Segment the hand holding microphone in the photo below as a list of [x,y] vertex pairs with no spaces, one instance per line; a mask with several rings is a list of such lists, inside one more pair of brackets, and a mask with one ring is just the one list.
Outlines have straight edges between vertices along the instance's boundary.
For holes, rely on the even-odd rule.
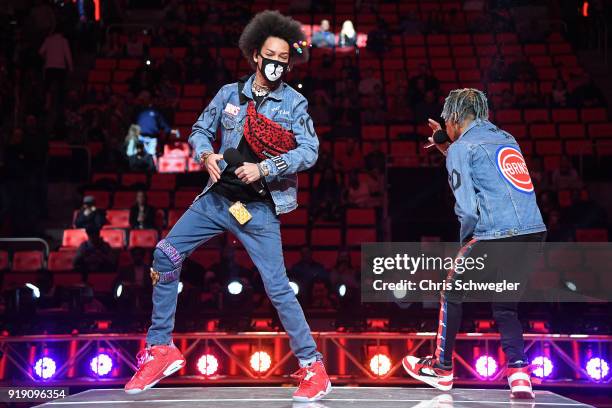
[[229,166],[236,166],[238,167],[235,172],[236,176],[243,182],[250,185],[262,198],[266,193],[264,185],[260,178],[259,167],[254,163],[245,162],[245,160],[241,153],[236,148],[229,148],[224,151],[223,158]]
[[428,121],[428,126],[433,130],[433,135],[428,138],[429,144],[424,146],[427,149],[435,146],[440,152],[446,156],[448,147],[449,147],[451,141],[447,134],[445,130],[443,130],[438,122],[430,118]]

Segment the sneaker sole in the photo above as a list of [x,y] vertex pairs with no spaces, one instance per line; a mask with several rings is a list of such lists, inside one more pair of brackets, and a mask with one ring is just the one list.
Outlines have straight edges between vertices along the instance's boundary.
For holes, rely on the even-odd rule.
[[128,394],[132,395],[141,393],[155,386],[158,382],[167,377],[171,375],[181,369],[186,365],[186,360],[177,360],[172,363],[166,368],[162,374],[162,377],[147,385],[142,389],[137,389],[123,390]]
[[405,371],[413,378],[424,383],[442,391],[449,391],[452,389],[452,385],[441,385],[435,382],[435,378],[429,377],[420,376],[412,372],[412,370],[408,368],[406,364],[404,359],[402,359],[402,365]]
[[298,402],[312,402],[317,401],[325,397],[330,391],[331,393],[332,387],[331,382],[329,382],[326,390],[325,391],[321,391],[314,397],[310,398],[297,396],[293,396],[293,401]]

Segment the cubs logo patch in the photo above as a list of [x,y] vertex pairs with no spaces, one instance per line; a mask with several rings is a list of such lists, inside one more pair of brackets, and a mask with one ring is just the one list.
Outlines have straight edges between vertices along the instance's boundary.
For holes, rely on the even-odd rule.
[[530,193],[534,192],[534,187],[525,161],[520,151],[514,147],[510,146],[502,146],[497,150],[496,157],[496,164],[499,171],[502,176],[512,187],[521,192],[526,193]]

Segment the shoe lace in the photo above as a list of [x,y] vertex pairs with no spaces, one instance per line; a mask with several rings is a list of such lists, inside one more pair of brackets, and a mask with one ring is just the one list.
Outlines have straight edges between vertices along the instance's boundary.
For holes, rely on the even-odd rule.
[[299,387],[301,388],[303,386],[308,387],[308,388],[314,385],[314,382],[311,380],[306,378],[306,375],[308,371],[308,367],[302,367],[296,371],[292,374],[289,376],[292,378],[297,379],[301,382],[300,383]]
[[422,358],[420,362],[421,364],[433,367],[435,365],[436,359],[432,356],[429,356]]
[[138,371],[142,373],[146,372],[148,368],[152,366],[146,363],[150,362],[154,358],[153,353],[152,353],[150,348],[146,348],[139,351],[136,357],[138,366]]

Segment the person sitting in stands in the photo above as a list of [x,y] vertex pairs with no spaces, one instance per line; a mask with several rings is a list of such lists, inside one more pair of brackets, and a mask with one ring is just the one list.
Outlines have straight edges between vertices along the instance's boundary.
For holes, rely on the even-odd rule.
[[76,228],[86,228],[93,227],[100,229],[107,223],[106,216],[106,211],[103,209],[96,208],[95,203],[95,198],[90,195],[83,197],[83,204],[77,215],[74,223]]

